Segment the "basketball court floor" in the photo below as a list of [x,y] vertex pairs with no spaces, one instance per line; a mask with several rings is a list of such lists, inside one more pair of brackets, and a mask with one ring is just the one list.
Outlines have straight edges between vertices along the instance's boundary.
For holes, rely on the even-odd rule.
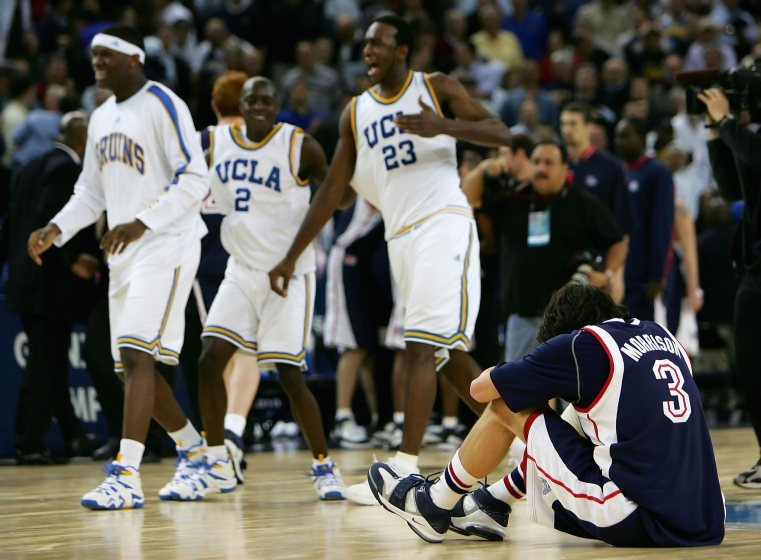
[[[450,533],[443,544],[426,544],[409,530],[403,521],[378,507],[359,506],[345,502],[319,502],[308,478],[303,477],[311,460],[307,452],[249,454],[248,481],[231,494],[219,495],[198,503],[161,502],[155,493],[171,476],[173,468],[169,459],[158,465],[144,465],[142,472],[146,500],[145,509],[114,512],[94,512],[79,507],[79,497],[104,479],[97,465],[89,462],[56,467],[0,467],[0,558],[22,559],[45,558],[152,559],[165,560],[207,558],[234,560],[281,558],[340,559],[368,558],[463,559],[552,558],[577,559],[642,558],[687,559],[761,559],[761,491],[743,490],[732,485],[732,477],[758,460],[758,449],[750,428],[712,431],[721,483],[727,500],[727,533],[722,546],[693,549],[615,549],[607,545],[564,535],[529,522],[523,502],[511,514],[506,542],[496,543]],[[339,462],[347,485],[363,480],[374,453],[383,460],[387,454],[376,451],[336,451],[331,455]],[[426,475],[445,466],[453,452],[424,451],[421,457],[421,469]],[[494,474],[499,477],[507,471],[505,465]]]

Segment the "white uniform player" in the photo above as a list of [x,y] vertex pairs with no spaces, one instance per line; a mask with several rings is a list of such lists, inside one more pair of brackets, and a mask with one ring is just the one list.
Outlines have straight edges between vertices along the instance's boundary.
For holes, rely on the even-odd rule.
[[245,129],[234,124],[216,128],[212,133],[210,152],[210,171],[212,195],[220,211],[226,215],[221,230],[222,245],[231,254],[223,282],[209,312],[202,337],[219,337],[248,352],[256,354],[261,367],[272,369],[275,363],[291,364],[306,370],[306,346],[312,320],[315,292],[315,252],[311,245],[300,257],[289,286],[288,297],[284,299],[271,291],[268,273],[280,260],[295,236],[309,207],[310,193],[308,182],[298,178],[304,131],[289,124],[280,123],[260,143],[252,144],[246,137]]
[[454,137],[443,135],[427,138],[406,133],[393,123],[396,115],[420,113],[420,97],[441,115],[441,109],[426,74],[410,71],[404,87],[394,98],[383,99],[372,88],[352,100],[352,127],[356,144],[357,162],[351,183],[356,192],[381,210],[385,224],[390,263],[404,309],[404,340],[437,345],[436,366],[441,368],[449,358],[448,349],[468,350],[480,303],[480,275],[479,244],[471,208],[460,188]]
[[116,371],[122,371],[119,348],[132,348],[148,352],[159,361],[176,365],[183,344],[185,307],[200,259],[200,239],[207,231],[199,214],[200,204],[210,189],[200,146],[195,140],[195,128],[187,107],[170,89],[149,80],[138,92],[120,103],[112,96],[92,114],[88,131],[88,145],[82,172],[76,184],[73,197],[52,221],[62,230],[55,242],[60,247],[80,230],[96,221],[103,211],[107,212],[109,228],[138,219],[148,227],[147,231],[120,254],[108,256],[110,272],[109,298],[112,351]]

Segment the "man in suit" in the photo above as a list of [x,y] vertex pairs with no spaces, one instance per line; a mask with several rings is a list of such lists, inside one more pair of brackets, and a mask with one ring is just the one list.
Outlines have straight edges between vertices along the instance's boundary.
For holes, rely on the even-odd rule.
[[8,216],[3,226],[9,271],[6,308],[19,314],[28,339],[28,355],[18,402],[15,430],[15,446],[19,464],[54,464],[61,461],[50,454],[42,442],[52,418],[56,418],[67,445],[67,456],[84,454],[94,442],[94,435],[85,436],[81,425],[74,413],[68,391],[68,352],[73,322],[85,322],[91,306],[95,275],[98,269],[98,250],[93,229],[84,230],[71,242],[61,249],[56,248],[46,253],[41,268],[27,255],[27,241],[31,232],[45,225],[66,203],[71,196],[80,171],[87,140],[88,116],[80,111],[65,114],[60,123],[60,136],[53,149],[32,160],[18,171],[11,186],[11,198]]

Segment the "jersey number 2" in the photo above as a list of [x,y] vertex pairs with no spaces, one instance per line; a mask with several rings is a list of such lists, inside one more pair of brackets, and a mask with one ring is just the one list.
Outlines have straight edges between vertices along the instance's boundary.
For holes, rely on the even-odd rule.
[[684,381],[684,377],[679,367],[669,360],[656,360],[653,369],[656,378],[667,380],[669,391],[672,397],[676,397],[676,403],[670,399],[663,402],[663,412],[665,416],[675,423],[683,423],[687,421],[691,414],[690,396],[683,389]]
[[239,188],[236,190],[235,209],[236,211],[247,212],[249,209],[248,202],[251,196],[251,191],[247,188]]
[[[397,154],[397,149],[392,145],[387,145],[383,147],[384,159],[387,171],[395,169],[399,167],[399,163],[396,158]],[[413,143],[409,140],[404,140],[399,145],[399,150],[406,150],[404,157],[400,160],[403,165],[409,165],[413,164],[417,161]]]

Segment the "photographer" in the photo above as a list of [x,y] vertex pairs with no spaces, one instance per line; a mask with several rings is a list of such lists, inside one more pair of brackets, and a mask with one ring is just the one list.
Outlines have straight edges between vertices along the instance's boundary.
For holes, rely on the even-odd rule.
[[[761,445],[761,347],[759,343],[761,337],[761,248],[761,136],[750,131],[731,114],[729,100],[720,89],[708,89],[698,95],[698,99],[706,105],[711,138],[708,144],[709,155],[715,179],[722,195],[728,201],[745,200],[743,218],[733,241],[731,255],[736,265],[745,265],[746,271],[738,289],[735,305],[734,324],[738,377],[757,439]],[[761,458],[750,470],[737,475],[733,480],[736,485],[744,488],[761,489]]]
[[[530,353],[538,344],[536,338],[543,311],[553,292],[570,281],[587,283],[606,288],[625,262],[627,251],[623,234],[610,211],[593,195],[568,183],[568,157],[564,147],[552,141],[544,141],[537,144],[531,153],[532,179],[525,182],[503,174],[494,177],[487,173],[482,181],[481,197],[474,196],[472,184],[466,179],[464,189],[473,207],[490,217],[499,239],[503,306],[507,316],[506,360],[511,361]],[[596,271],[594,266],[579,260],[579,256],[592,250],[607,252],[604,264]]]

